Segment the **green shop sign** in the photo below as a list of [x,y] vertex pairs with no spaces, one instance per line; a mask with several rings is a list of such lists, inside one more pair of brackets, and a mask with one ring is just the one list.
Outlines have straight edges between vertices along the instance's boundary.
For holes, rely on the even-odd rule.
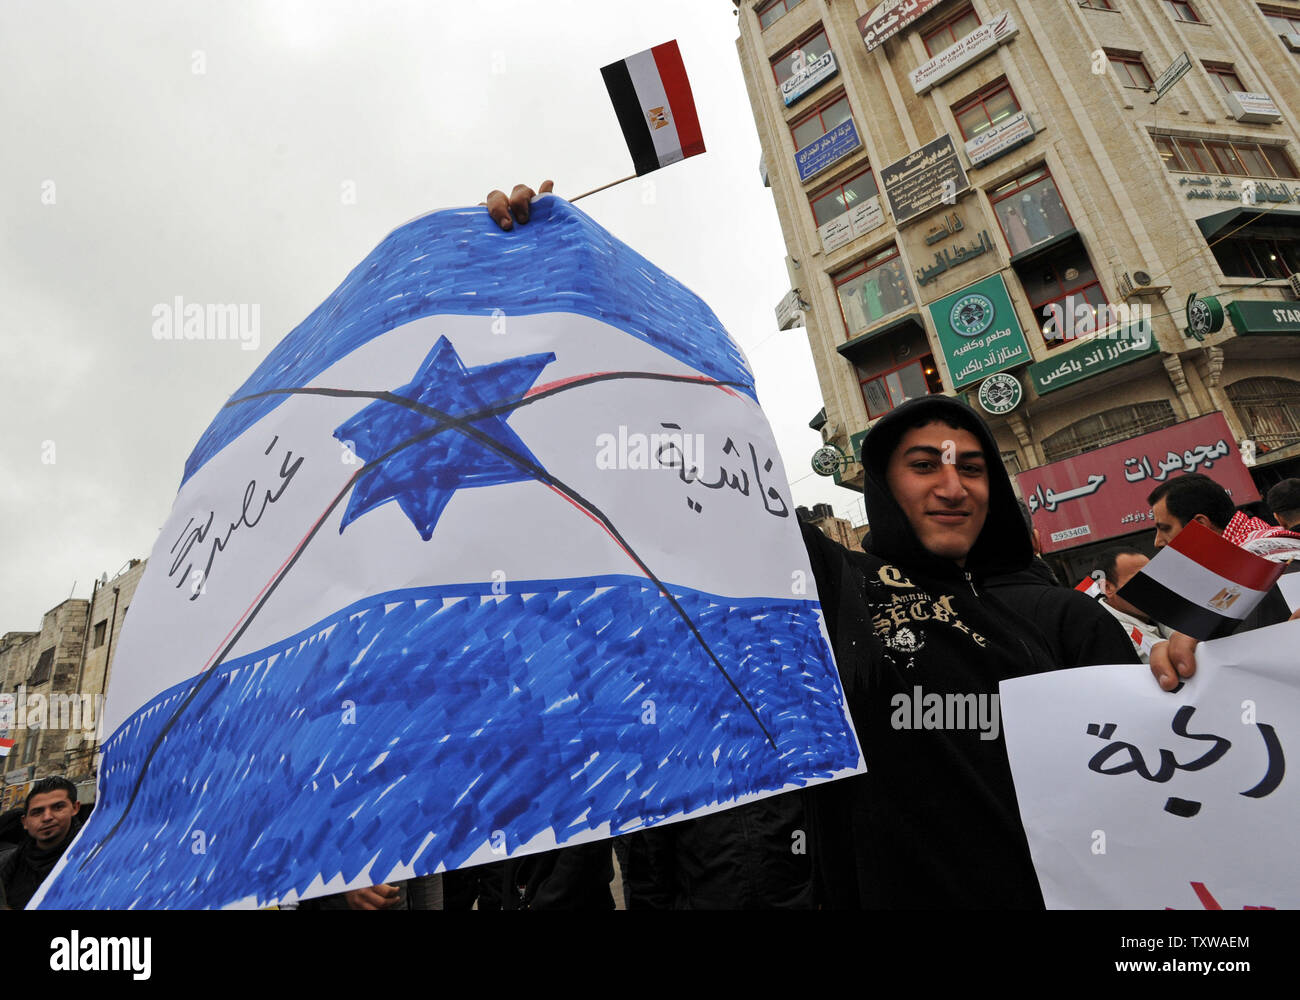
[[1094,338],[1084,343],[1029,366],[1026,372],[1037,393],[1041,396],[1078,382],[1101,372],[1113,369],[1140,358],[1158,354],[1160,349],[1149,322],[1138,321],[1115,331],[1114,337]]
[[1226,311],[1238,333],[1243,336],[1258,335],[1300,335],[1300,302],[1235,301],[1227,304]]
[[995,373],[1029,361],[1031,356],[1025,337],[1009,298],[1002,275],[995,274],[928,305],[955,388],[962,388]]

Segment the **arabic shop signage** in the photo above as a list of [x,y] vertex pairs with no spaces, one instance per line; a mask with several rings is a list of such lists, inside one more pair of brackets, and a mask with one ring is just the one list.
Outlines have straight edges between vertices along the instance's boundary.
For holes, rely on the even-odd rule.
[[1016,475],[1046,553],[1141,531],[1156,530],[1147,497],[1157,485],[1172,476],[1192,471],[1208,473],[1229,491],[1236,505],[1258,500],[1259,496],[1223,414],[1217,412]]
[[992,20],[979,25],[970,33],[911,72],[909,77],[916,93],[920,95],[1013,38],[1018,32],[1018,27],[1008,13],[1003,13]]
[[983,409],[990,414],[999,415],[1010,412],[1018,406],[1023,397],[1023,390],[1018,380],[1012,374],[1000,373],[989,377],[982,382],[977,394],[978,401]]
[[998,158],[1031,141],[1036,133],[1027,113],[1020,111],[1004,121],[972,138],[965,143],[967,155],[973,166],[981,166]]
[[1115,331],[1113,337],[1096,337],[1063,352],[1058,351],[1047,359],[1031,364],[1027,370],[1027,375],[1037,394],[1041,396],[1144,357],[1160,353],[1160,349],[1149,322],[1140,320]]
[[942,204],[955,204],[957,195],[969,189],[970,184],[950,134],[945,134],[883,168],[880,177],[895,223],[900,226]]
[[1235,301],[1227,304],[1226,311],[1238,333],[1245,336],[1256,335],[1300,335],[1300,303],[1289,303],[1258,301]]
[[1185,50],[1154,82],[1154,87],[1157,101],[1177,83],[1191,68],[1191,60]]
[[1021,327],[1010,301],[1003,278],[999,272],[928,305],[949,370],[953,388],[961,388],[985,377],[1030,360],[1031,355]]
[[1267,94],[1256,92],[1229,92],[1227,96],[1229,106],[1236,121],[1248,123],[1273,123],[1281,120],[1281,115],[1276,105]]
[[796,165],[802,182],[806,182],[814,176],[832,165],[861,146],[861,142],[852,119],[848,119],[821,137],[815,140],[796,153]]
[[858,19],[856,23],[868,52],[875,49],[888,39],[943,2],[945,0],[884,0],[866,15]]
[[934,254],[936,264],[916,269],[915,274],[918,285],[923,286],[936,279],[938,275],[952,268],[992,250],[994,246],[992,239],[987,230],[982,230],[977,239],[968,246],[964,245],[943,248]]
[[783,102],[786,107],[790,107],[806,94],[815,89],[838,73],[838,68],[832,51],[828,51],[812,62],[807,62],[789,78],[781,83],[780,88]]
[[875,196],[821,225],[818,230],[825,253],[830,253],[875,229],[884,224],[884,216],[879,197]]
[[1182,175],[1176,180],[1175,187],[1182,192],[1185,201],[1192,203],[1189,207],[1197,214],[1211,214],[1224,211],[1226,206],[1214,203],[1232,203],[1244,207],[1269,204],[1300,204],[1300,184],[1244,178],[1197,176]]

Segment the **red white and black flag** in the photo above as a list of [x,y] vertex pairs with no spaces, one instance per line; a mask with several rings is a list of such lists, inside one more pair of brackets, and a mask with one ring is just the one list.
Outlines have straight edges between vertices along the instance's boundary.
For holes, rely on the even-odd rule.
[[1098,600],[1104,596],[1104,589],[1099,579],[1089,576],[1076,585],[1074,589],[1093,599]]
[[1162,624],[1200,640],[1214,639],[1231,633],[1255,608],[1284,571],[1286,565],[1266,560],[1232,544],[1193,520],[1118,592],[1122,598]]
[[706,151],[692,93],[677,43],[673,40],[602,68],[602,74],[639,176]]

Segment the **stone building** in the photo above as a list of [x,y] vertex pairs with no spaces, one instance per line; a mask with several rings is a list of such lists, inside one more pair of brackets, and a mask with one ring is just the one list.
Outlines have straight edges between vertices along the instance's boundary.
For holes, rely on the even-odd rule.
[[734,0],[740,31],[737,47],[764,153],[764,167],[786,241],[791,291],[777,311],[782,326],[806,325],[826,408],[812,424],[844,457],[835,481],[861,489],[860,441],[872,422],[907,397],[934,392],[961,394],[986,411],[1006,464],[1030,504],[1047,548],[1068,573],[1085,566],[1112,540],[1145,543],[1152,532],[1144,496],[1178,451],[1243,497],[1300,472],[1300,272],[1300,4],[1211,0]]
[[93,799],[98,753],[100,712],[115,648],[128,605],[146,565],[143,560],[131,560],[111,581],[106,574],[94,584],[91,599],[67,599],[45,614],[38,632],[9,632],[0,638],[0,735],[15,740],[9,754],[1,761],[0,810],[22,803],[32,782],[51,775],[62,775],[77,784],[82,800]]

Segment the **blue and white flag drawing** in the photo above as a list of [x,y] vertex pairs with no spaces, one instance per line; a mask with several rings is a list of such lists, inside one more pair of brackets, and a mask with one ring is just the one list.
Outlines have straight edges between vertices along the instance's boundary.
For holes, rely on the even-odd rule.
[[263,906],[615,835],[859,771],[862,757],[842,697],[786,479],[745,359],[700,299],[560,199],[537,200],[530,224],[502,233],[480,207],[433,212],[394,231],[268,357],[222,409],[192,452],[172,511],[135,596],[112,671],[96,811],[33,905],[120,908]]

